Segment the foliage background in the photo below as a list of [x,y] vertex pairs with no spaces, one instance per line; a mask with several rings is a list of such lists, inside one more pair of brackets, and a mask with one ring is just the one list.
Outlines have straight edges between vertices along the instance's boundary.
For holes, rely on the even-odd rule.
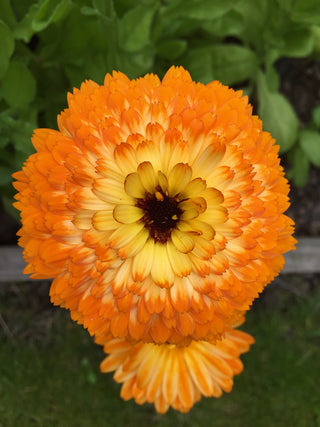
[[101,84],[106,73],[118,69],[134,79],[150,71],[162,76],[172,64],[185,66],[195,80],[205,83],[217,79],[248,94],[254,103],[266,129],[271,132],[290,161],[289,177],[299,186],[306,186],[310,164],[320,167],[320,106],[314,106],[310,123],[300,123],[292,105],[279,91],[280,81],[277,65],[282,58],[303,58],[320,59],[320,4],[317,0],[60,0],[0,0],[0,192],[5,207],[13,213],[11,206],[13,190],[10,184],[12,172],[19,169],[26,158],[33,151],[30,138],[35,127],[56,127],[56,116],[66,106],[66,94],[86,79],[92,79]]

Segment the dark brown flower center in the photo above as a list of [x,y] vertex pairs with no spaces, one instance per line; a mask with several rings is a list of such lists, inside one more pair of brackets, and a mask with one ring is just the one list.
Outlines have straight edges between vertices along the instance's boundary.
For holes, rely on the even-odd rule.
[[175,228],[182,211],[179,207],[179,199],[170,197],[163,192],[160,186],[157,186],[155,194],[146,193],[145,198],[137,200],[136,206],[140,208],[144,211],[144,215],[140,220],[145,223],[145,227],[149,229],[150,235],[154,240],[162,243],[166,243],[170,239],[172,230]]

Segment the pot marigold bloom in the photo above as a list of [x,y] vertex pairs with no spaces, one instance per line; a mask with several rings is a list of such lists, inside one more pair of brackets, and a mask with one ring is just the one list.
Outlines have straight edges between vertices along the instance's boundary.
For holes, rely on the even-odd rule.
[[242,373],[243,365],[239,357],[242,353],[247,352],[254,341],[251,336],[241,331],[230,329],[226,333],[224,338],[214,344],[207,341],[193,341],[187,346],[178,346],[174,344],[164,344],[158,345],[151,343],[141,343],[131,344],[120,338],[108,340],[104,346],[104,351],[109,354],[101,364],[101,372],[108,372],[115,371],[114,376],[115,381],[123,384],[121,390],[121,397],[125,400],[134,399],[137,404],[154,403],[157,412],[164,413],[171,407],[182,412],[188,412],[196,402],[200,400],[201,396],[212,397],[220,397],[223,391],[230,392],[233,385],[233,375]]
[[283,214],[288,207],[288,183],[279,162],[278,149],[269,133],[263,131],[261,121],[253,114],[247,98],[216,81],[206,85],[193,82],[188,72],[181,67],[171,67],[162,80],[151,74],[136,80],[130,80],[122,73],[107,74],[103,86],[88,80],[68,96],[68,107],[58,118],[59,131],[44,129],[35,130],[32,141],[37,152],[30,156],[22,170],[14,174],[18,200],[14,205],[21,211],[22,225],[19,243],[24,249],[24,257],[28,265],[24,271],[34,278],[54,278],[50,294],[53,303],[70,309],[72,317],[101,340],[109,336],[148,343],[188,344],[191,340],[210,340],[213,344],[233,324],[284,265],[283,253],[294,248],[293,222]]

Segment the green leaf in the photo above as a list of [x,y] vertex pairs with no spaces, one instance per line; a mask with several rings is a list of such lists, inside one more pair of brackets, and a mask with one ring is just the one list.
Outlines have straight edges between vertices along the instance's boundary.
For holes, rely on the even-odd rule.
[[276,70],[273,66],[268,66],[266,72],[265,77],[267,86],[271,92],[276,92],[279,90],[280,82],[280,78],[278,73]]
[[320,167],[320,133],[315,131],[309,130],[302,130],[300,134],[300,145],[302,149],[311,163],[318,167]]
[[29,9],[27,13],[25,14],[23,18],[15,27],[13,31],[14,33],[14,37],[17,39],[23,40],[24,42],[28,43],[34,33],[34,31],[32,27],[32,23],[35,16],[38,10],[38,5],[36,4],[32,4]]
[[255,53],[248,48],[242,46],[230,44],[221,44],[210,46],[190,49],[186,55],[183,62],[190,72],[194,79],[207,83],[213,80],[220,80],[223,84],[231,85],[242,82],[254,76],[258,67],[258,63]]
[[[15,156],[19,151],[25,157],[34,151],[30,138],[34,129],[38,127],[37,118],[38,110],[27,108],[23,110],[20,110],[18,118],[15,117],[13,110],[7,109],[0,114],[0,125],[2,136],[0,139],[0,148],[5,150],[8,143],[13,144],[15,151]],[[0,153],[0,157],[1,161],[7,160],[7,163],[12,163],[13,159],[11,153],[7,150],[9,154],[8,158],[3,154]]]
[[9,27],[2,21],[0,21],[0,37],[1,43],[0,66],[0,77],[2,77],[7,70],[9,63],[10,58],[14,50],[14,40],[13,35]]
[[153,53],[150,47],[137,52],[130,54],[123,52],[119,53],[117,58],[118,64],[119,69],[125,73],[129,78],[136,78],[147,72],[152,68],[153,60]]
[[9,66],[7,71],[2,81],[3,87],[4,98],[10,107],[21,107],[25,106],[31,102],[34,98],[36,90],[36,82],[32,74],[28,68],[23,64],[19,62],[12,61]]
[[258,73],[258,97],[259,107],[258,109],[259,115],[263,122],[264,129],[270,132],[280,146],[280,151],[285,152],[291,148],[297,139],[299,122],[296,114],[293,108],[287,99],[282,94],[271,92],[267,85],[265,75],[261,72]]
[[157,3],[148,5],[139,5],[125,14],[123,18],[119,22],[118,34],[119,36],[119,45],[125,50],[129,52],[134,52],[139,50],[148,45],[150,38],[150,31],[153,18],[158,6]]
[[293,7],[290,11],[291,16],[293,20],[300,22],[311,24],[320,24],[320,4],[319,0],[296,0]]
[[305,27],[303,28],[298,28],[290,32],[285,35],[285,46],[280,51],[281,55],[285,56],[296,57],[306,57],[312,52],[314,43],[314,39],[313,34],[310,27]]
[[288,171],[287,175],[289,179],[294,181],[294,182],[297,187],[305,187],[308,181],[310,167],[310,163],[306,155],[300,146],[296,145],[290,152],[289,155],[289,159],[292,165],[291,169]]
[[164,16],[177,17],[186,17],[198,20],[210,20],[219,18],[233,8],[240,0],[180,0],[168,2],[169,6],[164,9]]
[[256,51],[259,55],[263,55],[264,45],[264,32],[270,23],[267,20],[267,15],[268,5],[271,0],[261,0],[257,1],[253,0],[243,0],[236,4],[235,9],[242,17],[244,21],[244,30],[240,37],[241,40],[250,45],[254,45],[256,47]]
[[243,32],[244,28],[244,20],[241,14],[234,10],[230,10],[222,16],[217,19],[212,20],[208,21],[202,21],[201,28],[208,32],[212,35],[220,37],[233,36],[238,36]]
[[156,47],[156,50],[159,56],[164,58],[167,59],[172,60],[179,57],[187,48],[187,42],[184,40],[180,40],[177,39],[173,40],[168,40],[160,42]]
[[314,55],[318,58],[316,59],[320,59],[320,25],[316,26],[315,24],[313,27],[312,25],[312,29],[314,44]]
[[93,5],[95,9],[99,11],[100,14],[110,19],[115,18],[116,15],[114,7],[114,1],[112,0],[92,0]]
[[44,0],[34,17],[32,21],[32,28],[35,32],[39,32],[46,28],[49,24],[60,21],[67,15],[72,7],[72,2],[69,0],[62,0],[57,4],[57,0]]
[[0,0],[0,15],[1,19],[5,22],[11,27],[13,27],[16,23],[16,18],[14,13],[12,7],[10,0]]
[[4,185],[8,185],[11,181],[12,180],[11,176],[12,172],[11,168],[10,168],[6,166],[0,165],[0,186]]
[[319,131],[320,129],[320,106],[316,107],[312,110],[312,117],[313,121]]

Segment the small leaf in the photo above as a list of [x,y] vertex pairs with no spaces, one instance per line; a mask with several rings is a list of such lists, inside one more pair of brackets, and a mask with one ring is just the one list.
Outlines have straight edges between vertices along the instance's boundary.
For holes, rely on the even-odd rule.
[[116,15],[114,7],[114,1],[112,0],[92,0],[93,5],[96,10],[102,15],[110,19],[115,18]]
[[300,145],[302,149],[311,163],[318,167],[320,167],[320,136],[319,132],[314,131],[310,130],[302,130],[300,134]]
[[72,4],[70,0],[62,0],[57,4],[57,0],[44,0],[34,17],[32,21],[32,28],[35,32],[39,32],[46,28],[50,23],[58,22],[64,18],[68,13],[72,7]]
[[296,29],[284,35],[285,45],[280,50],[281,56],[296,57],[306,57],[312,52],[314,44],[314,37],[311,28],[305,27],[300,29]]
[[316,107],[312,110],[312,117],[313,121],[319,131],[320,129],[320,106]]
[[217,19],[209,20],[211,21],[204,20],[202,24],[201,23],[201,28],[205,30],[211,34],[215,36],[221,37],[232,36],[238,36],[243,32],[244,28],[244,20],[241,14],[234,10],[230,10],[222,16]]
[[293,167],[288,171],[287,175],[289,179],[294,181],[295,185],[298,187],[305,187],[308,181],[310,167],[310,163],[306,155],[299,145],[297,145],[289,152],[289,159]]
[[139,5],[125,14],[119,23],[119,44],[125,51],[134,52],[139,50],[148,45],[150,38],[150,31],[153,18],[157,8],[156,2],[148,7],[145,5]]
[[266,71],[266,75],[265,76],[267,85],[271,92],[276,92],[279,90],[280,82],[280,78],[278,73],[274,67],[273,66],[269,66]]
[[19,62],[12,61],[9,66],[7,71],[2,81],[3,87],[4,98],[8,105],[12,107],[20,107],[25,106],[30,103],[33,99],[35,95],[36,89],[36,82],[32,74],[28,68],[23,64]]
[[0,77],[2,77],[7,70],[9,63],[10,58],[14,50],[14,40],[13,35],[9,27],[2,21],[0,21],[0,37],[1,43],[0,66]]
[[220,44],[211,46],[190,49],[184,59],[184,64],[188,69],[194,79],[207,83],[213,80],[220,80],[223,84],[231,85],[242,82],[254,76],[258,67],[258,63],[255,53],[251,50],[243,46],[228,44]]
[[259,115],[263,122],[263,126],[265,130],[270,132],[280,146],[281,152],[285,152],[290,149],[297,140],[298,128],[299,122],[296,114],[293,108],[287,99],[281,93],[272,93],[267,86],[266,79],[262,72],[259,72],[258,77],[258,87]]
[[240,0],[179,0],[174,2],[168,2],[169,6],[164,9],[164,16],[177,17],[186,17],[199,20],[209,20],[216,19],[222,16],[234,7],[237,2],[238,4]]
[[27,13],[25,14],[23,18],[15,27],[13,31],[14,32],[14,36],[15,38],[20,40],[20,39],[27,43],[29,42],[34,32],[32,25],[33,20],[38,10],[38,5],[36,4],[32,4],[29,9]]

